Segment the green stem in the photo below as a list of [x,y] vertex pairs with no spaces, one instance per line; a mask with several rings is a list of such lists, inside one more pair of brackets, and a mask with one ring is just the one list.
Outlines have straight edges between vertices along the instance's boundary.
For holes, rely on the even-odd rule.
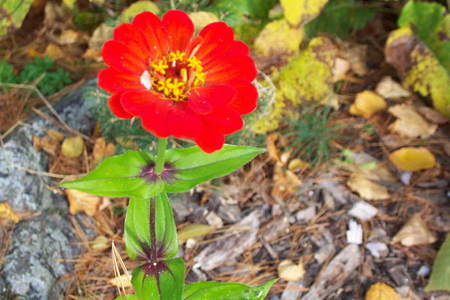
[[158,140],[157,153],[155,165],[155,173],[158,175],[160,175],[163,169],[164,165],[164,159],[167,142],[167,138],[159,138]]

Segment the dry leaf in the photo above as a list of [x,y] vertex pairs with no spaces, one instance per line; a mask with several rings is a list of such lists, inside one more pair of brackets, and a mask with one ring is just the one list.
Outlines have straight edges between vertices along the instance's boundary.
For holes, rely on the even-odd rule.
[[436,161],[435,157],[427,148],[421,147],[405,147],[390,153],[389,157],[391,161],[395,166],[398,169],[402,171],[418,171],[424,169],[428,169],[432,168],[436,165]]
[[208,25],[215,22],[220,22],[219,18],[214,14],[215,13],[202,11],[199,11],[195,12],[189,13],[189,16],[194,24],[194,28],[196,32],[198,32]]
[[446,155],[450,157],[450,141],[445,140],[441,143],[443,143],[443,148]]
[[386,187],[382,186],[379,184],[368,179],[360,174],[353,174],[347,182],[347,186],[353,191],[359,194],[360,197],[367,200],[384,200],[389,198],[390,196]]
[[366,294],[365,300],[395,300],[400,299],[400,298],[396,291],[391,287],[383,283],[379,282],[374,284],[369,288],[369,289]]
[[335,61],[335,64],[333,70],[333,82],[335,83],[344,79],[346,74],[351,68],[349,61],[338,57]]
[[124,274],[117,277],[115,277],[109,280],[108,283],[115,286],[119,288],[123,288],[121,287],[127,288],[132,286],[131,280],[131,276],[128,274]]
[[104,203],[109,203],[109,198],[97,196],[79,191],[71,189],[66,189],[65,192],[68,197],[69,203],[69,212],[73,215],[79,212],[83,212],[92,217],[100,210],[100,207],[104,207]]
[[1,203],[0,204],[0,219],[2,219],[14,222],[14,223],[18,223],[20,220],[19,216],[14,212],[7,202],[3,202]]
[[399,98],[406,97],[410,96],[410,94],[407,90],[403,88],[401,84],[393,80],[391,76],[386,76],[379,82],[376,88],[376,92],[385,98]]
[[304,267],[302,263],[296,264],[294,263],[290,260],[282,260],[277,267],[279,277],[284,280],[289,281],[296,281],[304,277],[305,273],[306,273]]
[[284,169],[281,165],[277,164],[274,169],[273,182],[273,188],[271,192],[272,196],[284,199],[288,198],[295,194],[298,189],[302,184],[302,181],[291,171]]
[[81,156],[83,152],[84,148],[84,143],[83,139],[79,136],[73,136],[75,137],[66,138],[63,142],[61,147],[61,151],[63,156],[69,158],[75,158]]
[[399,242],[403,245],[407,247],[418,245],[432,244],[437,240],[436,236],[431,233],[419,214],[414,214],[405,224],[400,230],[392,239],[393,243]]
[[79,32],[72,30],[68,29],[70,30],[64,30],[61,34],[61,35],[57,37],[55,36],[49,36],[49,38],[59,45],[70,45],[72,44],[84,42],[83,34]]
[[91,244],[92,249],[97,252],[101,252],[107,249],[111,246],[111,242],[108,238],[103,235],[100,235],[93,240]]
[[346,59],[347,59],[351,66],[352,71],[359,76],[363,76],[367,74],[369,71],[367,67],[366,62],[367,45],[356,45],[351,47],[347,47],[346,51],[341,52],[341,56]]
[[50,129],[48,129],[46,134],[49,138],[50,137],[53,141],[60,142],[64,139],[64,134],[56,130]]
[[449,118],[445,116],[440,112],[430,107],[424,106],[422,106],[417,109],[419,113],[423,115],[427,120],[433,123],[440,124],[444,124],[449,122],[450,118]]
[[398,118],[394,123],[390,125],[390,130],[397,133],[402,136],[407,137],[414,138],[419,137],[423,138],[427,138],[433,134],[437,130],[438,125],[429,123],[417,112],[413,106],[403,104],[388,108],[388,111],[396,117]]
[[104,159],[115,154],[116,150],[115,144],[111,143],[106,144],[105,138],[101,137],[97,139],[96,140],[93,149],[92,153],[93,159],[93,164],[97,164],[101,163]]
[[367,90],[357,94],[356,97],[355,102],[351,105],[349,110],[350,114],[356,115],[360,115],[367,119],[371,117],[375,113],[381,110],[386,109],[387,105],[383,97],[379,96],[378,94],[372,91]]
[[305,161],[298,158],[295,158],[291,160],[288,165],[288,170],[293,171],[291,172],[296,172],[306,168],[310,167],[309,163]]

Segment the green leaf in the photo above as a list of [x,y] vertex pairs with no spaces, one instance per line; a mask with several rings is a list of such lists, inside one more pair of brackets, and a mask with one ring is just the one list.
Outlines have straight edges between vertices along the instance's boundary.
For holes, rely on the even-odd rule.
[[222,149],[211,154],[204,153],[199,147],[195,147],[184,149],[171,149],[166,151],[166,162],[170,163],[174,169],[175,177],[171,183],[165,183],[164,192],[173,193],[186,191],[199,184],[207,181],[211,179],[226,175],[234,171],[248,162],[259,154],[265,152],[265,149],[250,147],[228,145],[224,145]]
[[141,198],[131,198],[128,209],[125,221],[125,240],[127,253],[132,260],[156,262],[156,258],[161,259],[171,259],[178,253],[178,241],[175,223],[173,218],[172,209],[165,193],[160,193],[155,197],[143,199]]
[[365,26],[365,25],[377,10],[377,6],[369,4],[364,4],[358,3],[354,0],[330,0],[323,9],[318,17],[305,25],[305,32],[307,36],[312,37],[322,33],[327,33],[338,36],[343,39],[347,39],[350,35]]
[[271,287],[278,279],[274,279],[258,286],[254,287],[238,283],[229,282],[221,283],[212,281],[206,282],[198,282],[185,285],[183,292],[183,300],[199,300],[203,299],[232,300],[244,299],[251,300],[264,299]]
[[33,0],[0,0],[1,13],[0,24],[0,37],[8,33],[9,28],[20,28],[33,2]]
[[132,294],[128,294],[130,295],[123,296],[119,296],[114,299],[116,300],[139,300],[137,296],[138,295]]
[[445,290],[450,291],[450,283],[449,279],[450,271],[450,235],[448,235],[445,241],[442,245],[437,254],[429,281],[428,285],[425,288],[425,292],[429,292],[441,290]]
[[75,180],[61,183],[60,187],[79,190],[88,193],[110,197],[127,197],[148,198],[156,195],[162,191],[164,185],[162,180],[157,180],[154,182],[147,182],[144,178],[138,177],[143,167],[154,161],[154,157],[147,153],[135,151],[127,151],[126,153],[108,158],[95,169],[83,177]]
[[398,21],[398,26],[411,28],[412,30],[430,49],[443,66],[450,72],[450,14],[445,15],[446,10],[444,6],[437,3],[428,3],[416,1],[409,1],[404,7]]
[[148,263],[133,270],[132,275],[132,283],[139,300],[152,300],[156,299],[173,300],[181,300],[182,293],[183,289],[185,268],[183,260],[180,258],[175,258],[170,260],[161,261],[156,264]]
[[15,83],[14,78],[15,80],[15,75],[13,71],[13,66],[9,64],[7,59],[3,59],[0,63],[0,82],[5,83]]

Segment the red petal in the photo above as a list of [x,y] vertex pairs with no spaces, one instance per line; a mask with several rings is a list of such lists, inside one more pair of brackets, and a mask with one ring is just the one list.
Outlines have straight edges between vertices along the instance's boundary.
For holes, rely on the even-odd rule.
[[216,131],[222,134],[230,134],[239,130],[243,127],[244,123],[241,117],[238,113],[231,109],[227,108],[214,109],[215,110],[209,114],[205,115],[204,118],[208,126],[210,126],[212,130]]
[[194,89],[190,91],[190,96],[188,102],[189,107],[193,110],[200,114],[208,113],[211,112],[213,107],[225,107],[232,102],[236,95],[236,90],[232,86],[224,85],[211,85],[207,86],[199,86]]
[[146,110],[141,114],[143,128],[152,133],[157,137],[162,138],[167,138],[170,134],[167,124],[167,118],[170,111],[173,108],[172,101],[165,100],[159,99],[161,100],[151,102],[148,104]]
[[114,94],[110,97],[108,101],[108,105],[111,111],[118,117],[124,119],[129,119],[134,117],[124,110],[121,104],[121,97],[123,94],[123,92],[119,92]]
[[199,115],[192,112],[188,107],[187,103],[179,102],[174,104],[173,109],[169,112],[167,120],[167,126],[169,131],[171,135],[177,138],[195,138],[201,133],[202,129],[203,123]]
[[221,84],[222,82],[240,78],[248,81],[252,81],[256,78],[257,72],[255,65],[252,58],[247,55],[240,53],[232,53],[228,52],[218,57],[208,65],[203,65],[206,75],[206,84]]
[[227,25],[223,22],[214,22],[204,27],[198,35],[204,38],[198,50],[194,55],[200,60],[204,63],[208,62],[210,57],[214,56],[227,50],[227,49],[232,43],[234,39],[234,33],[232,28]]
[[209,153],[219,150],[223,147],[224,141],[225,143],[224,135],[214,131],[207,126],[203,125],[202,133],[197,137],[194,140],[196,143],[204,152]]
[[240,79],[237,79],[226,82],[235,89],[238,95],[233,99],[233,101],[227,106],[242,115],[247,114],[253,111],[257,106],[258,92],[256,88],[253,84],[248,81]]
[[188,58],[189,57],[192,55],[195,56],[195,55],[199,48],[201,43],[202,43],[203,39],[201,36],[196,36],[188,45],[185,52]]
[[146,68],[146,63],[142,60],[127,46],[120,42],[114,40],[110,40],[105,43],[102,49],[102,54],[105,63],[120,70],[127,71],[135,73],[139,75],[143,73]]
[[189,108],[199,114],[205,114],[210,112],[214,109],[213,108],[212,104],[209,102],[209,98],[204,96],[199,90],[199,88],[196,89],[191,91],[189,96],[188,103]]
[[134,53],[138,58],[144,62],[148,62],[148,59],[151,55],[151,49],[148,47],[147,42],[141,31],[136,27],[132,25],[127,23],[123,23],[118,27],[114,30],[114,38],[119,41],[120,41],[129,47],[130,51]]
[[118,70],[112,67],[103,69],[99,72],[98,77],[98,82],[99,86],[108,92],[113,93],[124,90],[137,89],[143,89],[144,87],[140,82],[140,77],[134,74]]
[[191,39],[194,32],[194,26],[191,20],[187,14],[182,11],[178,10],[169,10],[164,16],[162,20],[163,27],[165,28],[167,33],[168,45],[171,52],[175,52],[177,50],[184,52]]
[[163,56],[167,55],[167,41],[166,34],[162,28],[162,23],[160,19],[154,14],[150,12],[143,12],[135,17],[132,23],[135,26],[140,29],[143,35],[146,39],[149,48],[154,50],[156,54],[159,53]]
[[142,114],[152,102],[159,101],[166,101],[161,96],[152,92],[145,90],[131,90],[125,92],[122,97],[121,102],[124,109],[134,116],[141,116]]
[[244,42],[240,41],[234,41],[230,48],[226,51],[233,52],[239,52],[245,54],[249,54],[249,48]]

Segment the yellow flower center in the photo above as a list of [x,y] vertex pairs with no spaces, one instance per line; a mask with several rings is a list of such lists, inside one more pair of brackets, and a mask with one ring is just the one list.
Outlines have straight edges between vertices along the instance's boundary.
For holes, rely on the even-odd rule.
[[187,101],[188,97],[188,93],[190,89],[196,86],[201,85],[205,82],[206,75],[203,71],[202,64],[195,56],[187,57],[186,53],[178,51],[172,52],[166,56],[149,61],[149,69],[144,71],[141,77],[141,82],[147,89],[164,94],[168,98],[175,101]]

